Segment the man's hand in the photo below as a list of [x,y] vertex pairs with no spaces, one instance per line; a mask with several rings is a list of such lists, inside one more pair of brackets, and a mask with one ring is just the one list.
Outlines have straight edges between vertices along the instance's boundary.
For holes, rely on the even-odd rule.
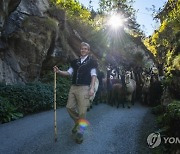
[[56,66],[53,67],[54,72],[58,73],[60,76],[66,77],[72,75],[67,71],[62,71]]
[[94,88],[90,88],[89,92],[89,96],[93,96],[94,94]]
[[60,71],[58,67],[56,66],[53,67],[54,72],[58,73]]

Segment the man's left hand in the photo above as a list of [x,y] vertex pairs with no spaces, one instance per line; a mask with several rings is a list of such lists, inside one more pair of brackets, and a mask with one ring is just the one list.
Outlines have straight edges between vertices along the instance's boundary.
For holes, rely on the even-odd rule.
[[89,91],[89,96],[93,96],[94,94],[94,88],[91,88]]

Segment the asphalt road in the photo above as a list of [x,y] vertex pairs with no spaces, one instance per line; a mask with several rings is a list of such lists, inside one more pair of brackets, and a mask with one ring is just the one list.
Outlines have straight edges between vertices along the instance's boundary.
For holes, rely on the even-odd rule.
[[76,144],[72,138],[71,134],[71,130],[73,126],[73,122],[70,118],[65,108],[58,109],[57,112],[58,141],[54,143],[54,114],[53,110],[32,115],[24,117],[24,118],[4,124],[0,124],[0,154],[68,154],[138,154],[151,153],[151,149],[148,148],[146,141],[147,135],[149,135],[154,129],[155,124],[154,117],[150,112],[150,108],[146,107],[136,104],[130,109],[121,107],[118,109],[105,104],[99,104],[87,113],[87,118],[90,123],[89,127],[86,131],[84,137],[84,142],[81,144]]

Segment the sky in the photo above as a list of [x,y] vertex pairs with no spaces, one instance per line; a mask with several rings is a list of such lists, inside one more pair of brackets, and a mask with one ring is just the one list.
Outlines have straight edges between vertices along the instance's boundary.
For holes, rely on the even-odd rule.
[[[152,8],[152,5],[154,5],[156,10],[163,7],[163,5],[169,0],[135,0],[135,2],[133,6],[135,10],[138,10],[138,12],[136,16],[137,18],[137,23],[140,24],[141,28],[145,33],[146,36],[152,35],[154,30],[158,28],[160,24],[155,22],[153,19],[152,14],[151,16],[152,12],[147,10],[150,8]],[[98,1],[100,0],[92,0],[92,2],[91,4],[95,10],[99,7],[98,5]],[[89,5],[89,0],[79,0],[79,2],[88,7]]]

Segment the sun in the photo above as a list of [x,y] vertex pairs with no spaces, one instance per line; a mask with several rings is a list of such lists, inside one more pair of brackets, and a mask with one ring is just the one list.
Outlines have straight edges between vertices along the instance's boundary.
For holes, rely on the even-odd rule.
[[116,14],[115,14],[111,16],[108,21],[108,25],[112,27],[113,29],[117,29],[122,26],[123,26],[123,19],[120,15]]

